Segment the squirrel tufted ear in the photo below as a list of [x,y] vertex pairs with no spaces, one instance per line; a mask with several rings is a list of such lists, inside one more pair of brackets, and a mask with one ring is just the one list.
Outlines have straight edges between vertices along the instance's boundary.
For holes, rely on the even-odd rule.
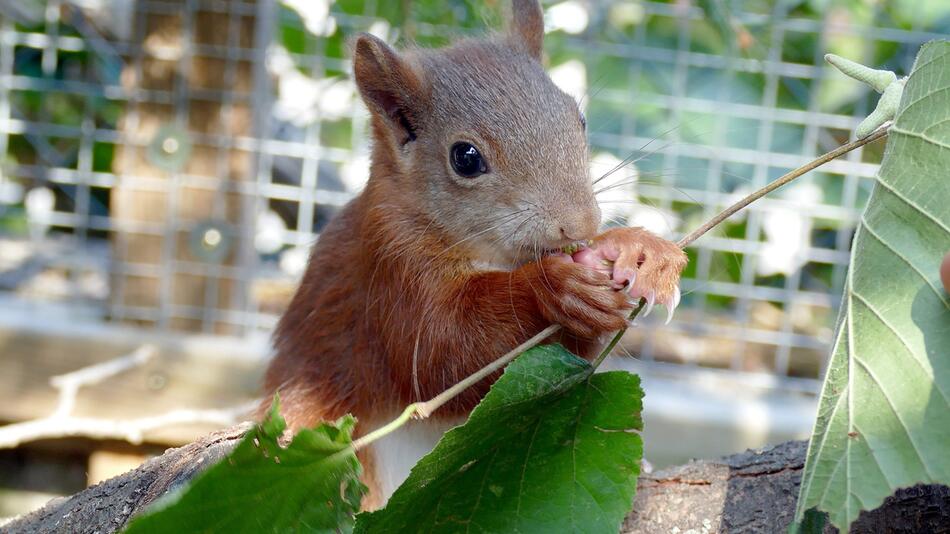
[[542,57],[542,53],[544,30],[544,22],[542,8],[538,0],[512,0],[513,16],[511,31],[512,37],[522,45],[531,56],[540,61]]
[[370,34],[360,34],[355,42],[353,66],[355,81],[363,99],[371,111],[386,120],[401,144],[405,144],[416,139],[420,120],[424,113],[423,107],[423,84],[419,77],[408,62],[382,40]]

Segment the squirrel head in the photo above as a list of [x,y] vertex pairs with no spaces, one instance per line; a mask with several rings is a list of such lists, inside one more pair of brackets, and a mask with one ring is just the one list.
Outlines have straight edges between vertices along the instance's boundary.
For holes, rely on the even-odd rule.
[[385,190],[409,200],[409,205],[434,224],[475,262],[494,264],[519,264],[536,258],[540,253],[593,237],[600,223],[600,210],[596,202],[589,173],[585,120],[575,100],[555,86],[542,67],[543,16],[538,0],[513,0],[513,16],[509,32],[481,39],[464,40],[444,49],[432,50],[411,49],[398,53],[376,37],[361,34],[354,44],[354,75],[360,92],[373,116],[374,153],[372,182],[382,180],[393,185]]

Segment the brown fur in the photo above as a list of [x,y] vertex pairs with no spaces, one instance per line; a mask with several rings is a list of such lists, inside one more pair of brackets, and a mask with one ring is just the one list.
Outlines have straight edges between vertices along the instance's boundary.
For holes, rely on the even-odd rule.
[[[595,235],[600,217],[589,176],[585,135],[576,102],[554,86],[539,63],[542,26],[537,0],[515,0],[515,26],[509,35],[463,42],[439,51],[412,50],[399,55],[376,37],[362,35],[355,44],[354,73],[361,93],[372,113],[373,149],[371,175],[365,190],[328,225],[314,248],[307,271],[274,336],[276,355],[266,375],[265,393],[280,392],[284,414],[293,430],[351,413],[364,422],[381,422],[410,402],[431,398],[554,322],[565,326],[567,346],[587,356],[598,346],[601,335],[623,328],[630,301],[605,274],[560,257],[542,257],[542,252]],[[459,140],[473,143],[487,160],[490,172],[475,179],[454,174],[448,159],[450,145]],[[643,232],[620,232],[610,236],[612,246],[657,250],[659,258],[681,254],[675,246]],[[490,377],[444,406],[435,416],[456,416],[472,410],[496,377]],[[655,265],[656,280],[675,287],[681,265],[675,261]],[[372,483],[373,459],[365,454],[368,482]]]

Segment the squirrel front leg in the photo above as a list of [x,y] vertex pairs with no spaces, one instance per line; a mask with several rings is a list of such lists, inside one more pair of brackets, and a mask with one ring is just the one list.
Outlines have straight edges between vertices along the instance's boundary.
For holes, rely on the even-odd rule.
[[680,302],[679,277],[689,258],[677,244],[662,238],[642,228],[613,228],[596,237],[590,246],[573,254],[574,261],[598,270],[611,277],[617,289],[621,289],[635,300],[646,299],[646,308],[643,315],[648,315],[655,304],[662,304],[667,310],[667,323]]
[[[509,272],[496,271],[474,272],[454,281],[451,289],[440,293],[442,298],[428,303],[429,307],[418,321],[411,355],[405,355],[392,365],[398,383],[410,384],[409,397],[415,400],[430,398],[484,366],[553,323],[562,325],[570,334],[579,338],[595,339],[605,333],[618,330],[626,325],[625,316],[631,308],[629,297],[613,289],[614,284],[609,276],[575,262],[567,255],[547,257]],[[468,413],[486,393],[494,377],[477,386],[465,391],[444,409],[447,415]]]
[[[549,256],[509,272],[496,271],[476,272],[454,282],[454,287],[440,293],[441,299],[429,302],[430,308],[417,323],[417,339],[411,356],[412,368],[400,383],[413,385],[414,400],[430,398],[482,367],[553,323],[563,325],[565,332],[559,338],[567,347],[583,357],[594,357],[603,344],[603,335],[625,328],[627,315],[640,297],[645,297],[650,308],[655,303],[663,304],[671,315],[679,300],[678,278],[688,259],[677,245],[639,228],[617,228],[597,236],[590,247],[574,254],[573,258],[565,255]],[[484,395],[493,379],[460,394],[448,411],[454,414],[468,413]]]

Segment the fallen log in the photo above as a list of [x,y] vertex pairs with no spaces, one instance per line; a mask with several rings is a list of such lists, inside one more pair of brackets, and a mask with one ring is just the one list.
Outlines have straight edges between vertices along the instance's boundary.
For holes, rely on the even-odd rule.
[[[622,529],[622,533],[679,533],[702,534],[724,532],[761,533],[784,533],[793,518],[807,449],[806,441],[792,441],[759,450],[752,450],[713,460],[697,460],[684,465],[669,468],[641,477],[633,511],[627,516]],[[863,512],[851,528],[851,533],[950,533],[950,488],[938,485],[919,485],[898,491],[876,510]],[[833,533],[838,530],[828,526],[824,532]]]
[[[768,448],[711,460],[699,460],[641,476],[634,508],[622,525],[622,533],[705,534],[723,532],[784,533],[793,516],[806,450],[806,442],[792,441]],[[105,534],[121,530],[131,518],[157,499],[225,456],[240,439],[250,425],[244,424],[211,434],[184,447],[171,449],[131,471],[68,497],[55,499],[42,508],[3,526],[0,530],[13,533],[94,532]],[[851,530],[856,533],[895,533],[950,532],[950,487],[921,485],[899,491],[876,510],[862,513]],[[831,527],[826,527],[826,533],[837,532]]]

